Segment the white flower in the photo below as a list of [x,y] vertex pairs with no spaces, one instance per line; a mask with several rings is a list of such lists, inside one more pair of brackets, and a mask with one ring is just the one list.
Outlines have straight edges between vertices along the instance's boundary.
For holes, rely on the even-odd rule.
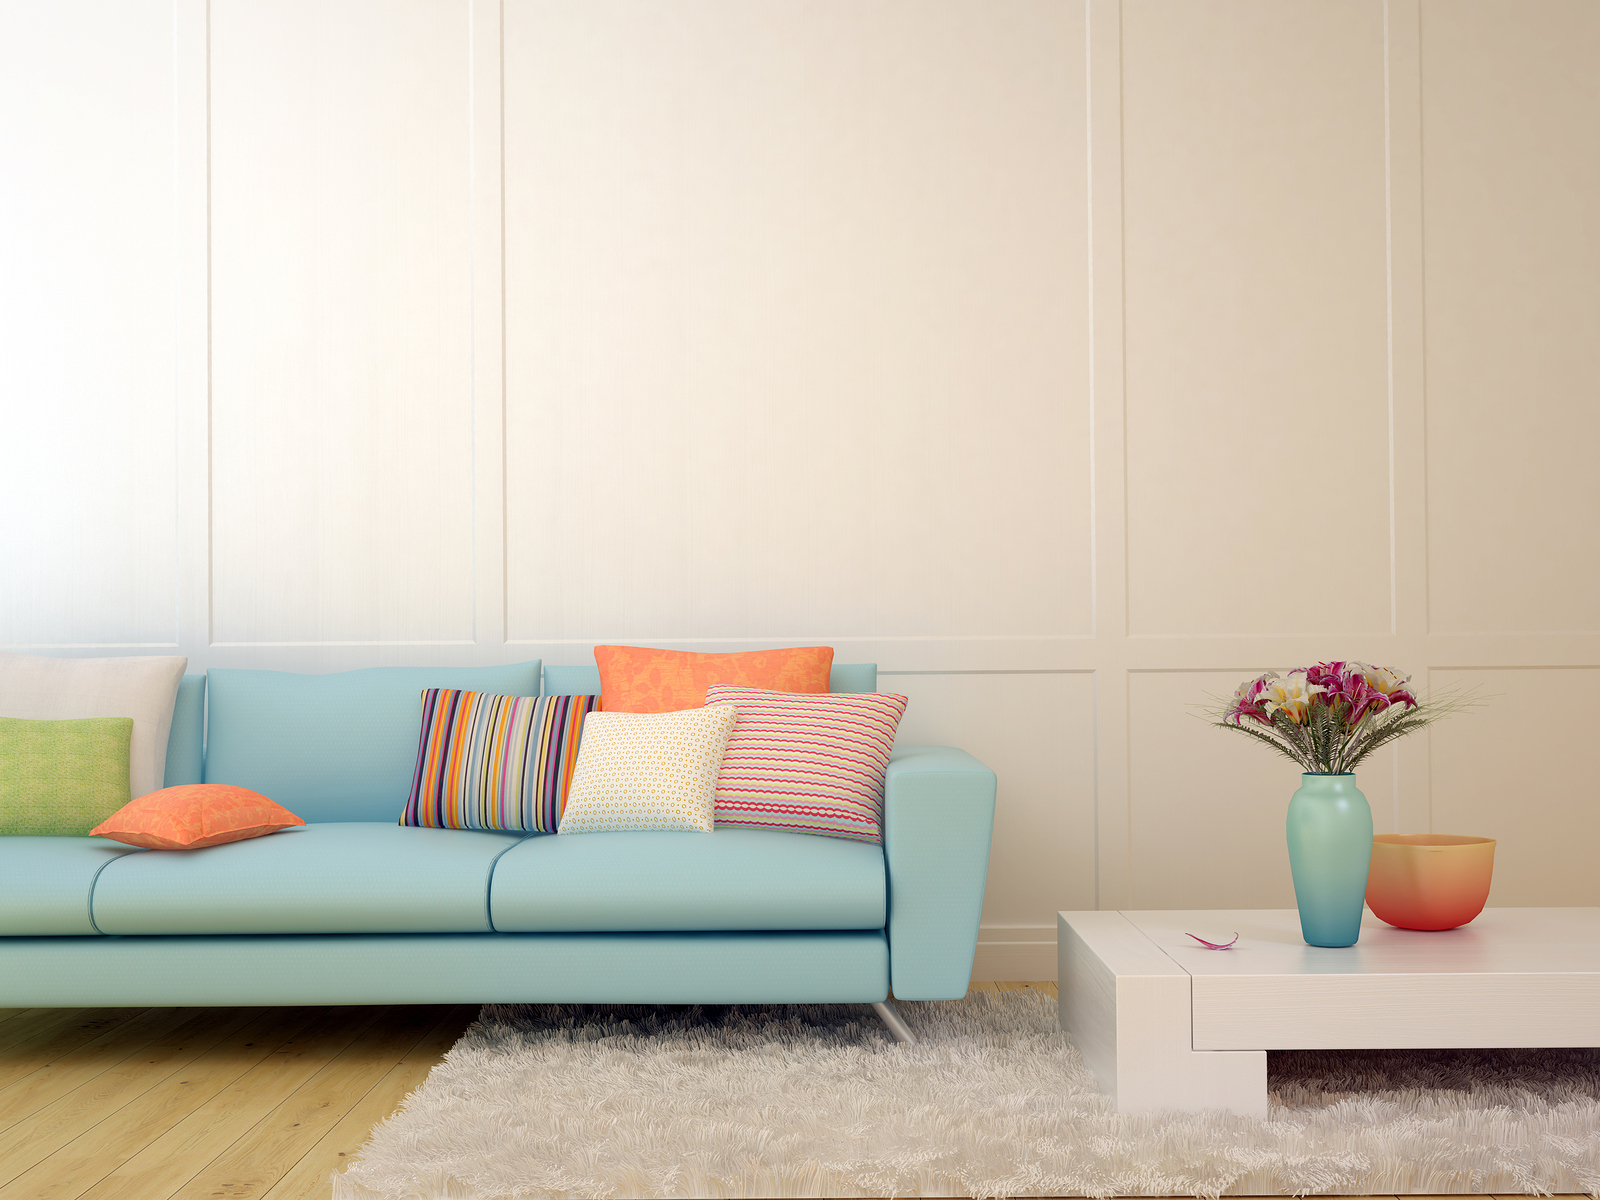
[[1410,676],[1403,676],[1392,669],[1359,662],[1351,662],[1350,666],[1359,671],[1368,686],[1386,696],[1390,696],[1406,687],[1410,680]]
[[1281,710],[1295,724],[1305,724],[1312,697],[1325,692],[1325,687],[1307,683],[1306,671],[1293,671],[1282,677],[1273,679],[1262,693],[1260,702],[1270,718]]

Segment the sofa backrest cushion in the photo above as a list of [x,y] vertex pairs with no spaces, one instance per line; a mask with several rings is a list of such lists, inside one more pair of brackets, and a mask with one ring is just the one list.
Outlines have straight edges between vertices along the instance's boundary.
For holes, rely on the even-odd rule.
[[535,660],[514,665],[470,668],[387,667],[326,674],[214,668],[208,672],[208,725],[204,778],[207,783],[230,784],[255,790],[310,822],[357,821],[397,822],[407,801],[418,751],[424,689],[449,688],[522,696],[538,696],[541,662]]
[[70,658],[0,652],[0,717],[52,721],[125,717],[134,721],[128,765],[132,797],[161,789],[175,700],[187,661],[183,656],[125,656],[102,658]]
[[[598,666],[590,665],[544,667],[544,695],[601,694],[601,683]],[[830,669],[829,693],[875,692],[877,688],[877,664],[835,664]]]
[[203,779],[203,761],[206,679],[204,674],[186,675],[182,677],[176,697],[166,753],[163,788],[202,783]]

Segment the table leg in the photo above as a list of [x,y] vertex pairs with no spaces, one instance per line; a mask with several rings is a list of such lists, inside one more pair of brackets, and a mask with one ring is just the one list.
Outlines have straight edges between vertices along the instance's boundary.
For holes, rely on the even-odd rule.
[[1223,1108],[1245,1115],[1266,1115],[1266,1051],[1197,1051],[1192,1048],[1190,977],[1118,912],[1096,912],[1065,915],[1058,921],[1058,983],[1061,1025],[1083,1056],[1101,1089],[1113,1098],[1118,1112]]

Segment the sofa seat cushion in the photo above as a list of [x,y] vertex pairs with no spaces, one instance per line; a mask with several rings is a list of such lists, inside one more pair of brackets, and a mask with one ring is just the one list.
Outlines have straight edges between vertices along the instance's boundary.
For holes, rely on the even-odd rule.
[[96,875],[111,862],[141,853],[137,848],[103,838],[71,836],[0,836],[0,936],[38,936],[93,935],[98,933],[91,919],[90,900]]
[[718,829],[714,832],[629,831],[570,836],[532,835],[504,855],[496,866],[491,893],[491,917],[499,932],[609,932],[638,931],[834,930],[883,928],[886,921],[886,877],[879,845],[767,830]]
[[486,902],[495,860],[519,840],[520,834],[433,829],[357,822],[312,824],[253,839],[192,850],[147,850],[118,860],[100,874],[92,895],[94,923],[102,933],[136,935],[207,934],[294,934],[490,932]]

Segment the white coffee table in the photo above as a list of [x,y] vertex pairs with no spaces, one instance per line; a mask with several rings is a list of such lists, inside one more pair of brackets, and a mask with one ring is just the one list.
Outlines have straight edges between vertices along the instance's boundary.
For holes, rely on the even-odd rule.
[[[1433,933],[1398,930],[1366,914],[1358,944],[1341,950],[1306,946],[1294,910],[1084,911],[1058,913],[1059,1018],[1103,1090],[1114,1098],[1119,1112],[1220,1107],[1263,1116],[1267,1110],[1266,1050],[1276,1049],[1600,1046],[1600,908],[1489,909],[1462,929]],[[1237,931],[1240,940],[1228,951],[1207,950],[1186,934],[1226,943]]]

